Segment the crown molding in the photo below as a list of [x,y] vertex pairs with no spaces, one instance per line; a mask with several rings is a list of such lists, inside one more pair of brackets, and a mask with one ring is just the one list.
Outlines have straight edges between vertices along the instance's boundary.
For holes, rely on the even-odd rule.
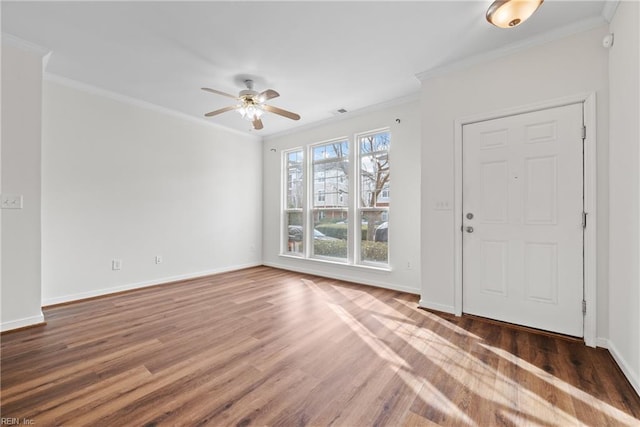
[[37,55],[43,57],[51,53],[51,49],[46,48],[25,40],[13,35],[8,33],[2,32],[0,36],[2,40],[2,44],[5,44],[21,50],[36,54]]
[[348,112],[344,114],[333,116],[317,121],[311,123],[264,136],[262,140],[269,141],[284,136],[306,131],[333,123],[349,119],[393,107],[399,105],[415,102],[420,100],[420,90],[415,90],[417,91],[409,95],[393,99]]
[[211,122],[203,118],[195,117],[185,113],[145,101],[124,95],[71,79],[48,72],[43,73],[43,80],[58,84],[87,93],[141,108],[164,114],[195,123],[212,127],[224,131],[250,138],[256,141],[261,141],[263,137],[258,135],[254,135],[247,133]]
[[463,70],[467,68],[504,57],[538,46],[596,28],[608,24],[603,16],[598,16],[562,27],[528,39],[520,42],[510,44],[501,48],[490,51],[480,54],[471,56],[461,60],[453,62],[418,73],[416,77],[421,81],[444,75],[450,72]]
[[617,8],[619,4],[619,0],[606,0],[603,7],[602,11],[602,15],[604,19],[608,22],[612,22],[611,21],[615,15]]

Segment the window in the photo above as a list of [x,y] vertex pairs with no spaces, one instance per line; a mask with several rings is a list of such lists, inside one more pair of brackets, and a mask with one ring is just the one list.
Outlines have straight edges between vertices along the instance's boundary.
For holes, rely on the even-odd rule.
[[286,185],[285,210],[285,218],[287,234],[287,252],[300,255],[302,254],[304,249],[303,228],[304,187],[303,178],[304,169],[303,158],[303,150],[298,150],[285,153],[285,159],[286,163],[285,167],[287,179]]
[[348,254],[348,236],[346,222],[348,218],[349,170],[349,142],[344,139],[316,145],[311,147],[313,186],[313,194],[319,194],[312,208],[312,222],[314,231],[312,256],[346,261]]
[[[283,222],[286,226],[286,244],[283,250],[287,254],[310,258],[323,259],[350,264],[370,264],[376,266],[388,265],[389,254],[388,245],[388,216],[390,201],[390,185],[389,162],[390,132],[386,130],[356,135],[353,142],[345,138],[308,146],[306,150],[300,149],[285,152],[284,157],[286,204],[284,211]],[[306,153],[309,161],[302,161]]]
[[388,263],[388,224],[387,220],[389,204],[389,161],[388,154],[390,142],[390,133],[387,131],[360,135],[357,138],[359,150],[359,182],[360,194],[358,208],[358,215],[361,219],[362,227],[360,242],[359,262]]
[[389,195],[388,183],[383,189],[380,195],[378,200],[380,201],[384,201],[388,203]]

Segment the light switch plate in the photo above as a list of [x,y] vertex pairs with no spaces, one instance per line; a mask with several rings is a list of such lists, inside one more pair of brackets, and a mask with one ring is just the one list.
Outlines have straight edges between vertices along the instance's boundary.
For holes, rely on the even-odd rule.
[[23,209],[23,195],[2,194],[0,204],[1,209]]
[[447,211],[452,210],[452,204],[450,201],[446,200],[438,200],[440,201],[436,201],[434,206],[434,210]]

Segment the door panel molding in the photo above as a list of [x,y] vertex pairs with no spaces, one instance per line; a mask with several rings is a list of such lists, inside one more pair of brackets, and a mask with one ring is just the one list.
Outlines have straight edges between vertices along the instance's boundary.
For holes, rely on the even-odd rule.
[[587,346],[596,347],[597,305],[597,267],[596,244],[597,240],[596,181],[597,172],[596,167],[596,92],[589,92],[501,110],[462,117],[455,120],[454,163],[454,254],[454,313],[458,316],[462,315],[463,306],[462,259],[462,205],[463,183],[462,179],[463,167],[462,130],[464,125],[547,109],[579,103],[583,103],[583,121],[586,127],[586,133],[584,141],[584,174],[583,178],[584,186],[584,207],[588,220],[584,235],[584,298],[586,302],[586,312],[584,316],[584,340]]

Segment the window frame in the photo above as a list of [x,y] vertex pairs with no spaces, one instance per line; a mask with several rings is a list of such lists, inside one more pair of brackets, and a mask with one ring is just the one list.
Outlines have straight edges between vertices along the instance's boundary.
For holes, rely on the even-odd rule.
[[[363,154],[361,148],[361,140],[366,137],[383,133],[389,133],[389,147],[386,151],[390,171],[391,131],[390,127],[387,127],[354,134],[355,156],[355,177],[357,181],[356,186],[356,199],[353,206],[354,214],[358,219],[358,224],[360,228],[354,230],[354,246],[355,264],[359,265],[383,268],[390,268],[390,248],[388,238],[387,241],[387,262],[370,261],[363,259],[362,254],[361,220],[363,212],[373,212],[377,211],[386,212],[386,215],[382,214],[382,217],[386,216],[387,220],[382,222],[387,222],[387,229],[390,228],[389,214],[390,210],[390,197],[388,197],[387,206],[383,207],[365,207],[361,205],[362,195],[362,162]],[[390,178],[382,189],[386,188],[390,195],[391,182]]]
[[[282,197],[281,206],[281,253],[298,258],[306,258],[306,254],[307,246],[305,237],[306,221],[305,215],[307,194],[306,193],[306,151],[304,147],[297,147],[282,151],[282,176],[283,182],[281,186]],[[289,176],[289,162],[288,158],[291,153],[296,153],[301,152],[302,159],[301,163],[302,167],[301,176],[302,174],[301,185],[302,192],[301,199],[302,199],[301,208],[289,208],[289,185],[290,181]],[[289,213],[300,213],[302,220],[302,243],[303,249],[301,252],[289,250]]]
[[[309,230],[305,233],[305,237],[309,243],[304,246],[307,250],[305,258],[325,261],[337,263],[343,265],[348,265],[353,264],[353,260],[351,248],[351,221],[347,221],[347,243],[346,241],[347,253],[346,258],[317,255],[314,251],[314,232],[315,228],[314,215],[316,211],[322,219],[328,210],[334,211],[340,208],[326,208],[326,201],[327,193],[325,192],[325,201],[322,202],[324,206],[316,206],[315,201],[314,186],[315,182],[314,167],[316,163],[313,154],[315,148],[336,143],[346,143],[348,151],[346,158],[348,165],[346,176],[348,180],[348,194],[353,194],[353,183],[351,177],[353,173],[352,154],[352,141],[348,136],[342,137],[334,138],[310,144],[306,147],[308,160],[307,167],[305,171],[308,178],[307,185],[307,190],[309,194],[314,194],[314,198],[308,199],[305,207],[307,211],[305,217],[309,226]],[[347,212],[347,219],[349,219],[351,211],[351,199],[342,210]],[[338,182],[342,183],[343,179]]]
[[[282,196],[281,211],[281,246],[280,255],[300,259],[319,261],[354,267],[360,267],[391,271],[391,253],[389,241],[387,239],[387,262],[369,261],[362,259],[362,239],[361,222],[362,212],[369,211],[384,211],[388,227],[391,227],[390,216],[391,206],[390,197],[385,207],[361,207],[361,193],[362,189],[361,170],[362,166],[361,139],[367,136],[387,132],[392,140],[391,130],[388,126],[363,132],[355,133],[350,137],[344,136],[307,144],[283,150],[281,159],[282,177],[281,192]],[[334,257],[314,254],[314,233],[315,227],[314,214],[321,211],[341,209],[339,207],[327,208],[324,205],[329,198],[335,195],[324,192],[323,206],[316,206],[316,199],[318,195],[314,193],[314,149],[321,146],[334,143],[347,143],[348,149],[348,155],[344,157],[348,163],[347,174],[338,178],[341,184],[344,179],[348,179],[348,202],[343,208],[347,216],[347,258]],[[302,209],[288,208],[289,188],[289,170],[288,155],[297,152],[302,152]],[[289,251],[288,232],[289,215],[292,211],[301,213],[303,230],[302,235],[303,250],[299,252]],[[391,187],[390,181],[385,184],[385,189],[390,193]],[[386,152],[390,159],[391,147],[391,141]],[[338,193],[337,199],[342,203],[343,194]]]

